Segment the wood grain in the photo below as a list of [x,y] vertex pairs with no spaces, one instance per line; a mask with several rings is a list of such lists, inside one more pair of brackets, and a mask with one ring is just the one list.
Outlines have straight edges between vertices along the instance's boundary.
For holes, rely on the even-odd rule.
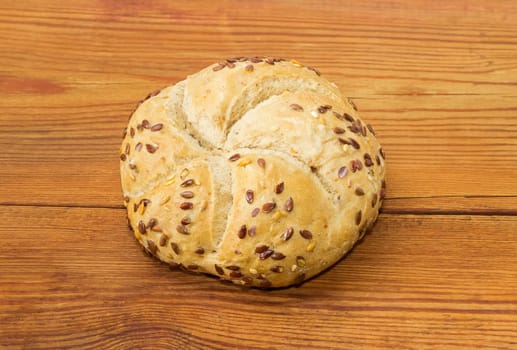
[[[4,0],[0,4],[0,243],[0,348],[5,349],[418,349],[517,349],[517,75],[517,2],[510,0],[418,0],[368,1],[306,0],[224,1]],[[118,149],[122,130],[137,101],[155,89],[171,84],[215,61],[238,55],[270,55],[293,58],[314,66],[356,102],[364,118],[374,126],[387,154],[388,191],[382,214],[372,233],[335,267],[299,287],[272,291],[244,290],[220,283],[212,278],[173,271],[142,254],[126,227],[118,174]]]
[[204,349],[208,348],[291,349],[299,348],[330,349],[357,347],[393,347],[406,349],[451,348],[513,349],[517,344],[517,273],[515,262],[517,218],[505,216],[454,216],[382,215],[373,232],[342,261],[319,277],[299,287],[273,291],[243,290],[204,276],[172,271],[152,258],[145,256],[125,225],[125,212],[117,209],[46,208],[30,207],[1,207],[0,238],[4,245],[0,260],[0,324],[0,347],[61,348],[179,348]]
[[[517,5],[511,1],[491,5],[489,1],[447,3],[442,0],[439,7],[430,1],[407,2],[398,1],[382,5],[377,2],[326,2],[324,7],[312,0],[295,9],[290,1],[261,2],[258,6],[229,0],[218,4],[185,2],[117,5],[113,1],[65,2],[7,2],[0,11],[0,37],[6,46],[0,70],[1,81],[0,161],[6,165],[0,169],[0,197],[3,204],[78,204],[88,206],[113,206],[121,204],[116,156],[120,133],[134,104],[150,91],[174,82],[216,60],[238,54],[268,53],[295,58],[320,67],[325,76],[337,83],[346,95],[354,97],[365,118],[375,126],[388,155],[389,198],[394,197],[393,211],[406,207],[403,197],[425,210],[439,211],[441,203],[426,199],[439,194],[445,200],[452,197],[481,212],[489,205],[489,210],[517,208],[517,96],[516,92],[517,70]],[[38,177],[38,197],[32,192],[33,179],[25,175],[28,168]],[[486,196],[499,198],[484,202]]]

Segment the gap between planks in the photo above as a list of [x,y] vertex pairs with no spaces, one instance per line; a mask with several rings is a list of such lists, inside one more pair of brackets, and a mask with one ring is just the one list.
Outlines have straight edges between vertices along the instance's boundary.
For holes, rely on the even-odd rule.
[[[517,208],[494,209],[490,208],[485,209],[475,208],[471,209],[467,208],[457,209],[445,209],[419,208],[415,207],[401,208],[386,208],[385,204],[380,212],[381,214],[404,215],[438,215],[449,216],[453,215],[476,216],[517,216]],[[24,203],[0,202],[0,207],[37,207],[60,208],[98,209],[127,210],[123,205],[99,205],[93,204],[89,205],[79,204],[63,204],[41,203]],[[385,199],[388,203],[393,200],[399,200],[424,199],[428,198],[439,199],[472,198],[497,198],[501,197],[508,198],[516,198],[517,196],[470,196],[439,196],[417,197],[396,197]]]

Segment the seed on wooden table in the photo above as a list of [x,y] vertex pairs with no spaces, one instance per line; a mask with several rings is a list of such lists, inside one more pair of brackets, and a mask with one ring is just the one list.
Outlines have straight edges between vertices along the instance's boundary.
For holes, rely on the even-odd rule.
[[250,204],[252,204],[254,199],[254,192],[251,190],[247,190],[245,194],[246,201]]
[[288,241],[293,235],[294,234],[294,230],[293,227],[289,227],[282,233],[281,237],[284,241]]
[[306,239],[312,239],[313,235],[311,234],[313,233],[308,230],[305,229],[301,230],[299,232],[302,237]]
[[276,208],[276,203],[272,202],[267,202],[269,203],[265,203],[262,207],[262,210],[266,213],[268,213],[272,211],[272,210]]
[[290,212],[293,210],[294,206],[294,202],[292,197],[289,197],[284,204],[284,207],[285,211]]
[[285,188],[284,182],[280,182],[282,183],[277,184],[275,188],[275,193],[278,194],[282,193],[284,190],[284,186]]

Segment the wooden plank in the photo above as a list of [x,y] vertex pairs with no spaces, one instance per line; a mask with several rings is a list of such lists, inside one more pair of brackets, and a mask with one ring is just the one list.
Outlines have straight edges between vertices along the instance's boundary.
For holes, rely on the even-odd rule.
[[[488,130],[481,112],[476,116],[469,110],[449,111],[415,112],[398,123],[399,117],[372,109],[364,113],[377,128],[378,134],[388,153],[388,199],[385,210],[401,210],[412,207],[425,211],[445,209],[456,210],[466,207],[474,212],[517,211],[517,169],[514,165],[517,161],[517,118],[501,116],[492,118]],[[98,206],[118,206],[121,202],[117,152],[119,145],[119,132],[126,123],[126,118],[121,118],[116,115],[129,115],[128,111],[109,112],[109,107],[85,107],[69,112],[59,106],[33,117],[29,111],[4,115],[0,121],[0,144],[4,144],[5,151],[0,157],[0,161],[5,164],[0,170],[3,185],[0,189],[0,201],[5,204],[58,204]],[[13,132],[9,126],[21,121],[19,132]],[[401,108],[399,100],[394,109]],[[456,99],[448,99],[451,106]],[[367,101],[359,101],[360,107]],[[485,100],[483,104],[488,105],[489,101]],[[469,99],[464,98],[466,106]]]
[[514,349],[517,343],[517,267],[515,257],[517,246],[517,217],[499,216],[453,216],[382,215],[372,233],[343,260],[325,273],[299,287],[272,291],[243,290],[207,277],[174,271],[143,255],[125,225],[124,211],[119,209],[47,208],[24,206],[0,206],[0,240],[3,244],[0,263],[0,347],[10,349],[26,348],[37,349],[136,348],[227,349],[232,348],[267,349],[339,349],[343,348],[446,349]]
[[115,207],[120,205],[117,152],[120,133],[135,102],[154,89],[172,83],[218,59],[239,54],[271,54],[296,58],[319,67],[330,80],[336,81],[345,94],[355,98],[365,118],[375,126],[388,155],[388,199],[385,210],[402,213],[412,207],[421,212],[470,210],[474,213],[517,213],[517,96],[516,92],[517,4],[513,1],[459,1],[454,3],[425,1],[362,2],[306,1],[294,11],[290,1],[265,1],[253,6],[234,0],[219,4],[184,1],[117,5],[116,1],[10,1],[0,4],[0,89],[0,180],[0,202],[6,204],[74,205]]

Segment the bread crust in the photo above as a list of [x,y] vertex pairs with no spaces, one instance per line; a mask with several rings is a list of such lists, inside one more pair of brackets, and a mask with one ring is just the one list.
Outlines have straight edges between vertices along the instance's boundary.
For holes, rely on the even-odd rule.
[[214,64],[178,83],[164,89],[143,101],[131,116],[120,150],[121,181],[130,224],[138,241],[153,255],[164,262],[196,272],[212,274],[237,284],[265,288],[283,287],[299,283],[319,273],[342,258],[375,222],[385,194],[385,168],[384,153],[376,138],[372,127],[364,122],[349,99],[343,98],[336,86],[320,76],[318,71],[297,62],[273,58],[241,57]]

